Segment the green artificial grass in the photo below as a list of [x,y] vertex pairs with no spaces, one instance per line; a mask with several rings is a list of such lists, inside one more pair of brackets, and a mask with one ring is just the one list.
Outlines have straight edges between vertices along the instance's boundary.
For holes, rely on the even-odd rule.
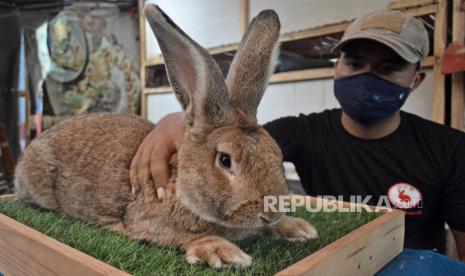
[[245,275],[271,275],[298,261],[382,214],[364,212],[360,213],[338,212],[325,213],[321,212],[308,212],[303,208],[298,209],[293,215],[309,220],[319,232],[319,238],[303,243],[294,243],[283,240],[275,240],[265,237],[255,237],[237,243],[242,250],[253,257],[253,265],[246,269],[227,267],[217,270],[212,269],[205,264],[190,265],[185,260],[184,254],[173,248],[159,247],[145,243],[131,240],[126,237],[102,228],[52,212],[29,208],[18,202],[0,201],[0,212],[51,237],[122,270],[134,275],[232,275],[236,274]]

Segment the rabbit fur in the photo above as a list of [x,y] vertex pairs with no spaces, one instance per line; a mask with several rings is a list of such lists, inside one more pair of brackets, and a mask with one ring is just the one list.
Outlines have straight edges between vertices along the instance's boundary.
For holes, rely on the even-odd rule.
[[253,260],[232,242],[255,234],[265,234],[292,240],[307,240],[317,236],[316,230],[306,221],[279,213],[263,212],[264,195],[278,196],[288,194],[283,169],[281,151],[269,134],[257,124],[256,111],[273,69],[277,54],[280,24],[276,13],[269,10],[263,11],[250,23],[232,63],[225,81],[217,64],[207,52],[180,29],[156,6],[150,4],[145,8],[145,14],[162,50],[169,79],[177,98],[184,110],[187,123],[187,131],[179,147],[172,177],[163,201],[158,201],[149,172],[143,184],[129,177],[130,163],[143,139],[156,126],[150,122],[135,116],[107,113],[80,115],[62,122],[45,132],[28,146],[16,168],[15,188],[17,200],[49,209],[98,225],[106,226],[133,239],[144,240],[163,246],[175,246],[185,252],[188,263],[202,262],[216,268],[227,265],[249,266]]

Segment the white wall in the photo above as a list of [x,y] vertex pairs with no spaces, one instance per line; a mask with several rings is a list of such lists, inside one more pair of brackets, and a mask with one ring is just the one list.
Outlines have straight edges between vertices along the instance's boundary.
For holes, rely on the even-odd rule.
[[333,83],[332,79],[327,79],[323,80],[317,80],[289,83],[275,84],[269,85],[264,95],[257,111],[257,118],[259,123],[263,124],[269,121],[285,116],[297,115],[301,113],[307,114],[313,112],[318,112],[328,108],[333,108],[338,106],[337,102],[333,95]]
[[[197,0],[193,1],[189,0],[149,0],[147,3],[157,4],[175,23],[193,39],[201,45],[206,48],[239,42],[241,37],[240,24],[240,1],[236,0]],[[153,33],[146,19],[145,21],[146,37],[146,52],[147,58],[151,58],[161,53]]]
[[368,13],[378,10],[387,9],[388,4],[392,0],[283,0],[250,0],[250,17],[257,15],[262,9],[274,9],[278,14],[280,18],[283,33],[293,31],[351,20]]
[[175,112],[182,111],[181,105],[178,102],[174,94],[175,93],[164,93],[162,94],[153,94],[148,96],[147,101],[147,118],[155,123],[159,121],[162,117],[170,113]]
[[413,91],[407,100],[403,108],[402,109],[409,112],[416,114],[426,119],[432,120],[433,93],[434,85],[433,77],[433,73],[432,69],[426,70],[427,75],[424,81],[417,90]]

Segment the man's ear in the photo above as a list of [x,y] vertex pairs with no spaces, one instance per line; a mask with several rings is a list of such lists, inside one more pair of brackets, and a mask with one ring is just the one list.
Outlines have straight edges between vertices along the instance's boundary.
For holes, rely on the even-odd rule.
[[333,68],[334,70],[333,76],[336,80],[339,76],[339,70],[338,70],[339,68],[342,56],[342,52],[338,58],[337,58],[335,63],[334,64]]
[[426,73],[421,71],[417,72],[416,71],[415,80],[415,81],[412,87],[412,91],[413,90],[417,89],[424,80],[426,76]]

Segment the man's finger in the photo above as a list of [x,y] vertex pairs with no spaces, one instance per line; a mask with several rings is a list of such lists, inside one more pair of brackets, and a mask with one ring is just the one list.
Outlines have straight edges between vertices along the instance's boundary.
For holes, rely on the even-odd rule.
[[130,180],[131,192],[134,198],[136,196],[137,192],[138,191],[140,186],[139,185],[137,180],[136,173],[137,170],[131,164],[130,173]]
[[149,145],[147,148],[143,148],[140,154],[140,157],[138,161],[138,172],[137,172],[139,184],[143,187],[145,184],[145,182],[147,175],[150,171],[150,161],[152,148]]
[[136,175],[137,173],[138,163],[140,156],[141,148],[139,145],[138,151],[137,149],[136,153],[131,161],[130,168],[130,175]]
[[163,160],[152,159],[151,164],[151,173],[154,181],[155,189],[156,189],[158,198],[161,200],[164,198],[164,193],[165,195],[164,187],[168,186],[169,178],[169,164],[167,161]]
[[138,172],[138,164],[140,157],[141,147],[139,147],[131,162],[129,174],[130,178],[131,191],[134,197],[135,197],[139,189],[141,189],[141,186],[137,176]]

